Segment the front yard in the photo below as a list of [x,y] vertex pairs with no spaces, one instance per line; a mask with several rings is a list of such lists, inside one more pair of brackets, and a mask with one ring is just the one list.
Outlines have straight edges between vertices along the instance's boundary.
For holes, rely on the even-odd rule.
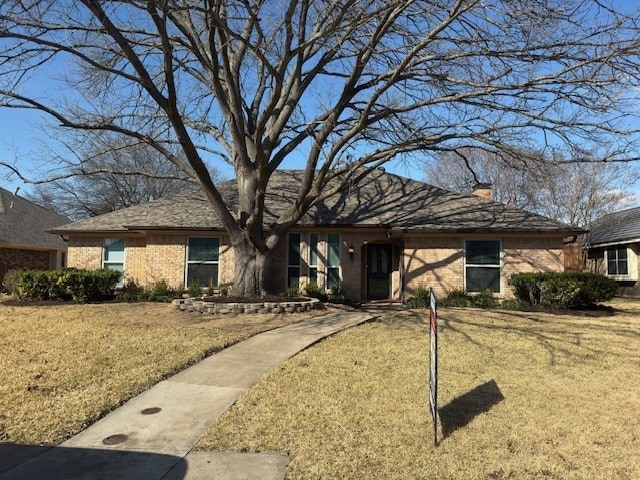
[[[435,448],[428,402],[428,330],[425,311],[395,311],[372,323],[345,331],[313,346],[264,376],[211,428],[196,447],[201,450],[276,451],[292,455],[288,479],[530,479],[640,479],[640,300],[615,300],[616,315],[568,315],[449,308],[440,311],[439,416],[438,432],[440,445]],[[60,443],[127,399],[210,352],[258,332],[305,318],[310,314],[213,317],[181,313],[164,304],[119,304],[20,306],[0,302],[0,441],[35,445]]]
[[640,479],[640,300],[612,302],[619,311],[613,316],[568,315],[458,309],[443,309],[440,316],[439,411],[439,447],[433,446],[433,430],[428,404],[428,329],[425,312],[402,312],[341,333],[305,351],[268,374],[211,428],[196,448],[203,450],[275,451],[292,455],[288,479],[461,479]]
[[254,334],[306,318],[310,314],[266,315],[217,317],[179,312],[167,304],[150,303],[77,305],[73,304],[18,305],[5,300],[0,305],[0,441],[34,445],[59,443],[77,433],[112,409],[166,377],[201,359],[206,355]]

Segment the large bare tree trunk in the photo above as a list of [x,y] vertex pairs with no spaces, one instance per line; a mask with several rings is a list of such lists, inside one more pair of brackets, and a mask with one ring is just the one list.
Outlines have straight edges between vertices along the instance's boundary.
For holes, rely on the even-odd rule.
[[235,296],[255,297],[263,295],[267,293],[267,288],[266,283],[271,263],[271,251],[261,252],[250,240],[246,239],[234,245],[235,264],[233,294]]

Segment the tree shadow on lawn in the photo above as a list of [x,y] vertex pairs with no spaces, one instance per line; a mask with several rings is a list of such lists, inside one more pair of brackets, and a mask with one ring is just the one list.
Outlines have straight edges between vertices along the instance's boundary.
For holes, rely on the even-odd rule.
[[[473,329],[488,332],[499,332],[518,335],[520,338],[537,343],[547,351],[550,365],[556,365],[559,356],[581,361],[585,361],[606,356],[615,355],[627,361],[640,360],[637,348],[640,337],[639,322],[631,320],[629,316],[609,316],[603,318],[551,315],[537,315],[531,312],[461,309],[460,313],[454,310],[440,314],[443,332],[450,331],[461,335],[474,345],[494,351],[492,347],[487,345],[482,335],[474,335]],[[458,314],[477,314],[477,319],[472,320]],[[590,341],[583,342],[582,337],[591,337]],[[614,344],[619,344],[617,351],[610,347]],[[595,342],[593,338],[601,338]]]
[[438,409],[442,430],[442,434],[445,439],[455,431],[464,427],[470,423],[473,419],[483,413],[487,412],[494,406],[505,399],[494,379],[487,382],[454,399],[448,404]]

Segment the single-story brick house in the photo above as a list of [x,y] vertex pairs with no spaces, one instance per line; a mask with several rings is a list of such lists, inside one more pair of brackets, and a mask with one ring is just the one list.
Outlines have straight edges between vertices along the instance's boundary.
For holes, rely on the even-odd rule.
[[[313,207],[290,232],[277,251],[268,288],[276,294],[291,286],[301,287],[312,282],[324,289],[339,287],[352,299],[405,299],[421,286],[433,287],[438,295],[461,288],[473,293],[489,288],[501,296],[511,296],[507,280],[512,273],[522,271],[560,271],[564,269],[563,238],[584,232],[575,228],[528,212],[503,205],[481,196],[458,194],[379,170],[362,182]],[[113,268],[125,271],[125,276],[145,286],[163,279],[175,287],[184,287],[197,279],[201,285],[231,283],[233,279],[233,252],[226,234],[204,195],[197,190],[124,209],[53,229],[69,239],[68,265],[80,268]],[[301,171],[276,171],[266,198],[265,229],[293,199]],[[234,205],[237,194],[233,182],[222,182],[219,187],[229,205]]]
[[0,283],[7,270],[21,268],[48,269],[59,268],[65,264],[67,245],[59,236],[46,232],[48,230],[70,222],[69,218],[35,204],[0,187]]
[[587,266],[591,271],[609,276],[619,284],[623,294],[640,294],[639,262],[640,254],[640,207],[636,207],[603,216],[593,223],[585,244],[587,252]]

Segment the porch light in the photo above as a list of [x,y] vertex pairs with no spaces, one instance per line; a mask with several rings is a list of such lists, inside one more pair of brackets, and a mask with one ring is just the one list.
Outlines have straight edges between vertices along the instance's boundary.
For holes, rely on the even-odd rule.
[[353,245],[354,244],[350,244],[348,248],[348,253],[350,257],[351,262],[353,262],[354,257],[355,249]]

